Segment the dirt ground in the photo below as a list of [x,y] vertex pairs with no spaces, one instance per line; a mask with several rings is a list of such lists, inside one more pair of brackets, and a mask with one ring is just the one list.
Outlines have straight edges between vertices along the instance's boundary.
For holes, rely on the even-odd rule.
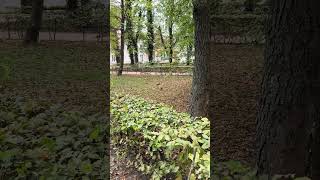
[[[104,110],[106,101],[105,76],[101,75],[105,72],[105,61],[100,60],[104,58],[104,49],[89,45],[76,45],[72,43],[66,43],[64,48],[59,48],[60,44],[45,44],[36,51],[13,44],[6,44],[0,43],[0,60],[7,63],[11,69],[10,80],[0,84],[0,93],[5,93],[11,96],[20,95],[47,101],[51,103],[62,102],[68,107],[92,110]],[[214,159],[221,160],[238,160],[253,165],[255,157],[255,122],[257,98],[261,77],[263,54],[263,48],[259,47],[240,45],[212,45],[212,68],[211,77],[213,88],[210,115],[212,122],[211,126],[213,135],[211,146],[214,153]],[[127,81],[133,76],[124,76],[124,78],[116,80],[113,85],[127,92],[143,95],[152,100],[174,106],[178,111],[187,111],[189,103],[191,81],[191,77],[175,77],[171,76],[153,77],[153,80],[143,78],[137,84],[135,80]],[[124,172],[115,171],[115,173],[123,174]],[[73,64],[71,60],[77,60]],[[78,54],[77,58],[73,57]]]
[[139,96],[151,101],[158,103],[163,103],[174,107],[174,109],[180,112],[187,112],[188,108],[190,91],[192,80],[192,76],[175,76],[145,75],[123,75],[120,77],[111,75],[111,91],[121,93]]
[[97,112],[106,111],[107,78],[108,72],[106,65],[106,52],[105,47],[95,43],[57,42],[43,42],[37,46],[33,47],[26,47],[19,41],[0,42],[0,52],[1,62],[7,65],[10,68],[9,77],[6,81],[0,82],[0,92],[12,96],[20,96],[37,101],[45,103],[62,103],[68,109],[72,109],[90,112]]
[[229,160],[238,160],[249,165],[254,165],[255,157],[255,122],[257,107],[257,101],[262,73],[263,59],[263,47],[258,47],[247,45],[212,45],[211,56],[212,59],[211,64],[213,70],[210,75],[213,89],[210,96],[212,98],[210,106],[211,132],[212,132],[211,145],[214,156],[213,158],[220,161]]

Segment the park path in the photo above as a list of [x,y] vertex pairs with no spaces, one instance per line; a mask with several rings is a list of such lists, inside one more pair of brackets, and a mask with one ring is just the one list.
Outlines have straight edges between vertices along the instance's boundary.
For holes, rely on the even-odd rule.
[[[129,71],[123,71],[122,74],[127,75],[155,75],[159,76],[164,75],[182,76],[192,76],[192,73],[175,73],[165,72],[167,73],[161,72],[145,72]],[[117,71],[111,70],[111,72],[110,70],[111,74],[117,74]]]
[[[55,38],[56,41],[83,41],[83,34],[79,32],[57,32]],[[97,40],[99,33],[95,33],[90,32],[86,33],[85,32],[84,41],[97,41]],[[40,32],[39,37],[40,40],[52,40],[53,36],[53,33],[51,33],[51,39],[50,37],[50,33],[48,32]],[[17,40],[15,39],[19,39],[19,36],[17,32],[13,31],[11,32],[10,33],[10,39]],[[0,31],[0,39],[8,39],[8,32],[2,31]]]

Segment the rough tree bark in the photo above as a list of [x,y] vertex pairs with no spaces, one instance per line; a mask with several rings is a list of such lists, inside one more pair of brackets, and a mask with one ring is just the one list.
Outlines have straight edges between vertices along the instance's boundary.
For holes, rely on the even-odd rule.
[[153,4],[152,0],[148,0],[147,11],[147,33],[148,31],[147,38],[147,44],[148,58],[149,62],[153,62],[154,43],[154,34],[153,17]]
[[43,0],[33,0],[32,3],[32,9],[31,22],[29,27],[27,30],[25,39],[25,43],[28,44],[33,43],[37,43],[39,39],[39,32],[41,27],[43,11]]
[[121,33],[120,42],[121,40],[120,47],[120,64],[117,75],[120,76],[122,75],[123,68],[124,62],[124,33],[125,29],[124,31],[125,17],[125,13],[124,0],[121,0],[121,28],[120,28]]
[[267,174],[270,176],[276,174],[295,174],[298,176],[311,176],[313,180],[320,179],[320,135],[319,137],[320,106],[320,30],[319,30],[320,18],[319,12],[317,8],[320,7],[320,1],[316,0],[306,0],[302,1],[296,0],[289,1],[283,0],[272,0],[271,13],[267,31],[267,37],[265,55],[265,62],[261,94],[259,105],[257,120],[257,162],[258,174]]
[[192,86],[192,90],[190,110],[191,115],[194,117],[202,116],[205,117],[208,115],[209,93],[210,89],[209,87],[208,74],[209,72],[210,50],[209,42],[210,38],[210,11],[209,0],[194,0],[194,9],[195,33],[195,54],[194,69]]
[[[105,66],[106,64],[106,71],[107,79],[106,83],[101,83],[105,88],[106,100],[105,98],[106,108],[105,106],[106,112],[105,117],[109,117],[107,120],[106,124],[110,127],[110,110],[109,112],[110,106],[110,57],[109,59],[110,55],[110,1],[106,1],[106,5],[104,10],[106,11],[105,17],[106,25],[107,26],[102,26],[106,29],[103,32],[107,31],[106,36],[106,48],[107,60]],[[107,143],[106,147],[107,157],[106,162],[110,162],[110,148],[111,136],[110,131],[107,131],[106,136],[105,134],[106,139],[106,143]],[[110,179],[110,168],[108,168],[109,172],[107,172],[107,176],[106,179]]]

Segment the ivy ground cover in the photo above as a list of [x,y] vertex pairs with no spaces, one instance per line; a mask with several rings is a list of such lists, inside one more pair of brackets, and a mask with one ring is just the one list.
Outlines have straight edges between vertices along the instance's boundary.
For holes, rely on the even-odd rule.
[[106,117],[101,114],[86,115],[82,113],[74,111],[67,111],[60,105],[49,106],[37,104],[31,101],[26,101],[21,98],[9,98],[2,96],[0,100],[0,179],[39,179],[43,180],[52,179],[62,180],[65,179],[105,179],[108,177],[107,166],[106,121]]
[[137,97],[131,96],[116,95],[114,94],[111,101],[111,128],[112,144],[119,147],[124,150],[124,154],[131,157],[131,163],[139,170],[149,175],[151,179],[172,178],[183,179],[188,176],[192,179],[209,179],[210,175],[210,124],[207,118],[191,118],[187,113],[179,113],[173,109],[162,104],[154,104]]

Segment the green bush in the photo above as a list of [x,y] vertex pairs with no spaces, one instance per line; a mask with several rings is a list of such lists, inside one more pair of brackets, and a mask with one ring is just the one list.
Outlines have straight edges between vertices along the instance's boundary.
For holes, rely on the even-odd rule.
[[0,97],[0,177],[6,179],[82,179],[106,179],[108,176],[107,172],[106,141],[106,131],[107,127],[104,125],[106,121],[105,116],[97,114],[93,115],[87,115],[77,112],[66,112],[62,106],[56,105],[51,107],[39,105],[31,101],[26,101],[21,98],[12,98]]
[[152,179],[159,179],[165,177],[174,177],[180,179],[188,175],[195,154],[194,168],[192,172],[191,179],[209,179],[210,175],[210,124],[207,118],[191,118],[187,113],[179,113],[171,108],[161,104],[155,104],[149,103],[142,99],[137,97],[124,96],[118,95],[112,95],[111,110],[112,118],[111,123],[112,143],[122,149],[126,150],[126,154],[130,156],[134,155],[132,162],[135,167],[146,174],[150,175]]

